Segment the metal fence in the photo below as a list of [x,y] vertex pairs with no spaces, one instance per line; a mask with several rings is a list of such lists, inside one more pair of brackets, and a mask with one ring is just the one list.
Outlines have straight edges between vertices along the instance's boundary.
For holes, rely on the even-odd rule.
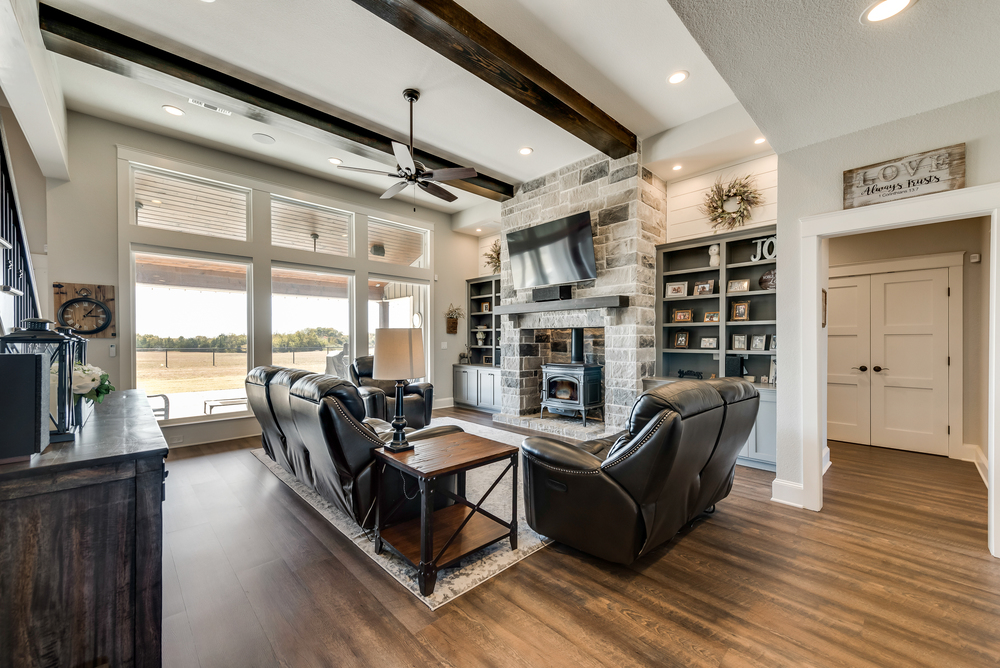
[[[137,348],[135,353],[148,352],[164,353],[164,367],[169,369],[169,356],[171,352],[180,353],[203,353],[211,356],[212,366],[216,366],[216,354],[226,353],[247,354],[246,349],[235,350],[226,348]],[[332,351],[340,352],[344,348],[340,346],[327,346],[323,347],[313,346],[306,347],[272,347],[272,353],[292,353],[292,362],[295,363],[295,357],[296,353],[324,351],[328,354]]]

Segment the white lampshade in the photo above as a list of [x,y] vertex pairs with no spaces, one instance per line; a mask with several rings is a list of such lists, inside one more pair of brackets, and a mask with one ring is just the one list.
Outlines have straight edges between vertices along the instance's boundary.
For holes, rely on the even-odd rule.
[[375,329],[375,347],[373,369],[373,378],[377,380],[408,380],[426,376],[422,335],[422,329],[398,328]]

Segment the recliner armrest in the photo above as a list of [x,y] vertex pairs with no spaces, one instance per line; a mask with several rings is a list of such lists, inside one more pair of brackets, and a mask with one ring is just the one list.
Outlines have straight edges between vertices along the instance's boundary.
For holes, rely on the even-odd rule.
[[589,474],[600,474],[602,461],[593,455],[578,448],[560,441],[543,437],[529,437],[523,441],[521,449],[524,456],[546,467],[568,473]]
[[434,386],[430,383],[408,383],[404,389],[404,394],[417,394],[421,396],[425,396],[428,390],[432,391]]
[[384,420],[386,416],[386,399],[385,392],[380,388],[373,386],[358,386],[357,388],[359,395],[364,403],[367,417]]

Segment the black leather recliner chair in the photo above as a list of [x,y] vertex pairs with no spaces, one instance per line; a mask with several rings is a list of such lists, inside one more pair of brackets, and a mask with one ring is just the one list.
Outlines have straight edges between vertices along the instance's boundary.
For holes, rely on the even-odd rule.
[[737,455],[746,442],[755,421],[759,403],[757,389],[742,379],[727,378],[709,381],[680,381],[644,392],[633,406],[627,430],[618,435],[573,446],[553,439],[533,437],[525,439],[522,446],[527,523],[537,532],[580,550],[614,562],[628,564],[673,537],[684,526],[726,497],[732,489]]
[[[369,388],[381,390],[382,404],[381,413],[371,412],[379,410],[377,400],[366,401],[367,416],[391,422],[395,414],[395,381],[378,380],[372,379],[374,356],[364,356],[356,359],[349,369],[352,382],[360,388]],[[421,429],[430,424],[433,407],[433,385],[429,383],[408,383],[404,389],[403,412],[408,427]]]
[[[265,447],[277,463],[296,476],[298,480],[347,513],[366,529],[374,525],[374,458],[372,451],[392,438],[391,424],[375,419],[366,419],[363,399],[359,389],[348,381],[321,374],[271,367],[258,367],[250,372],[246,382],[250,406],[261,425]],[[409,497],[393,517],[393,523],[419,515],[418,483],[414,477],[390,473],[386,482],[386,504],[391,508],[404,494]],[[408,432],[407,439],[414,441],[462,431],[458,426],[441,426]],[[457,490],[457,481],[452,475],[437,482],[453,492]],[[443,495],[437,495],[436,508],[451,502]]]

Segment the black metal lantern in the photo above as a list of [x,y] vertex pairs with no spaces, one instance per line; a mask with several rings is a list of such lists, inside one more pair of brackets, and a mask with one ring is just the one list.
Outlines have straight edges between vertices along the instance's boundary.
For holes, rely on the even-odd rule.
[[73,350],[73,357],[75,364],[87,365],[87,352],[88,340],[80,335],[73,329],[69,327],[55,327],[56,331],[72,339],[74,343]]
[[51,424],[50,441],[56,442],[73,440],[73,371],[76,342],[70,337],[49,329],[51,321],[39,318],[33,318],[24,320],[25,329],[16,329],[9,334],[0,337],[0,353],[27,354],[43,354],[48,356],[51,382],[50,419]]

